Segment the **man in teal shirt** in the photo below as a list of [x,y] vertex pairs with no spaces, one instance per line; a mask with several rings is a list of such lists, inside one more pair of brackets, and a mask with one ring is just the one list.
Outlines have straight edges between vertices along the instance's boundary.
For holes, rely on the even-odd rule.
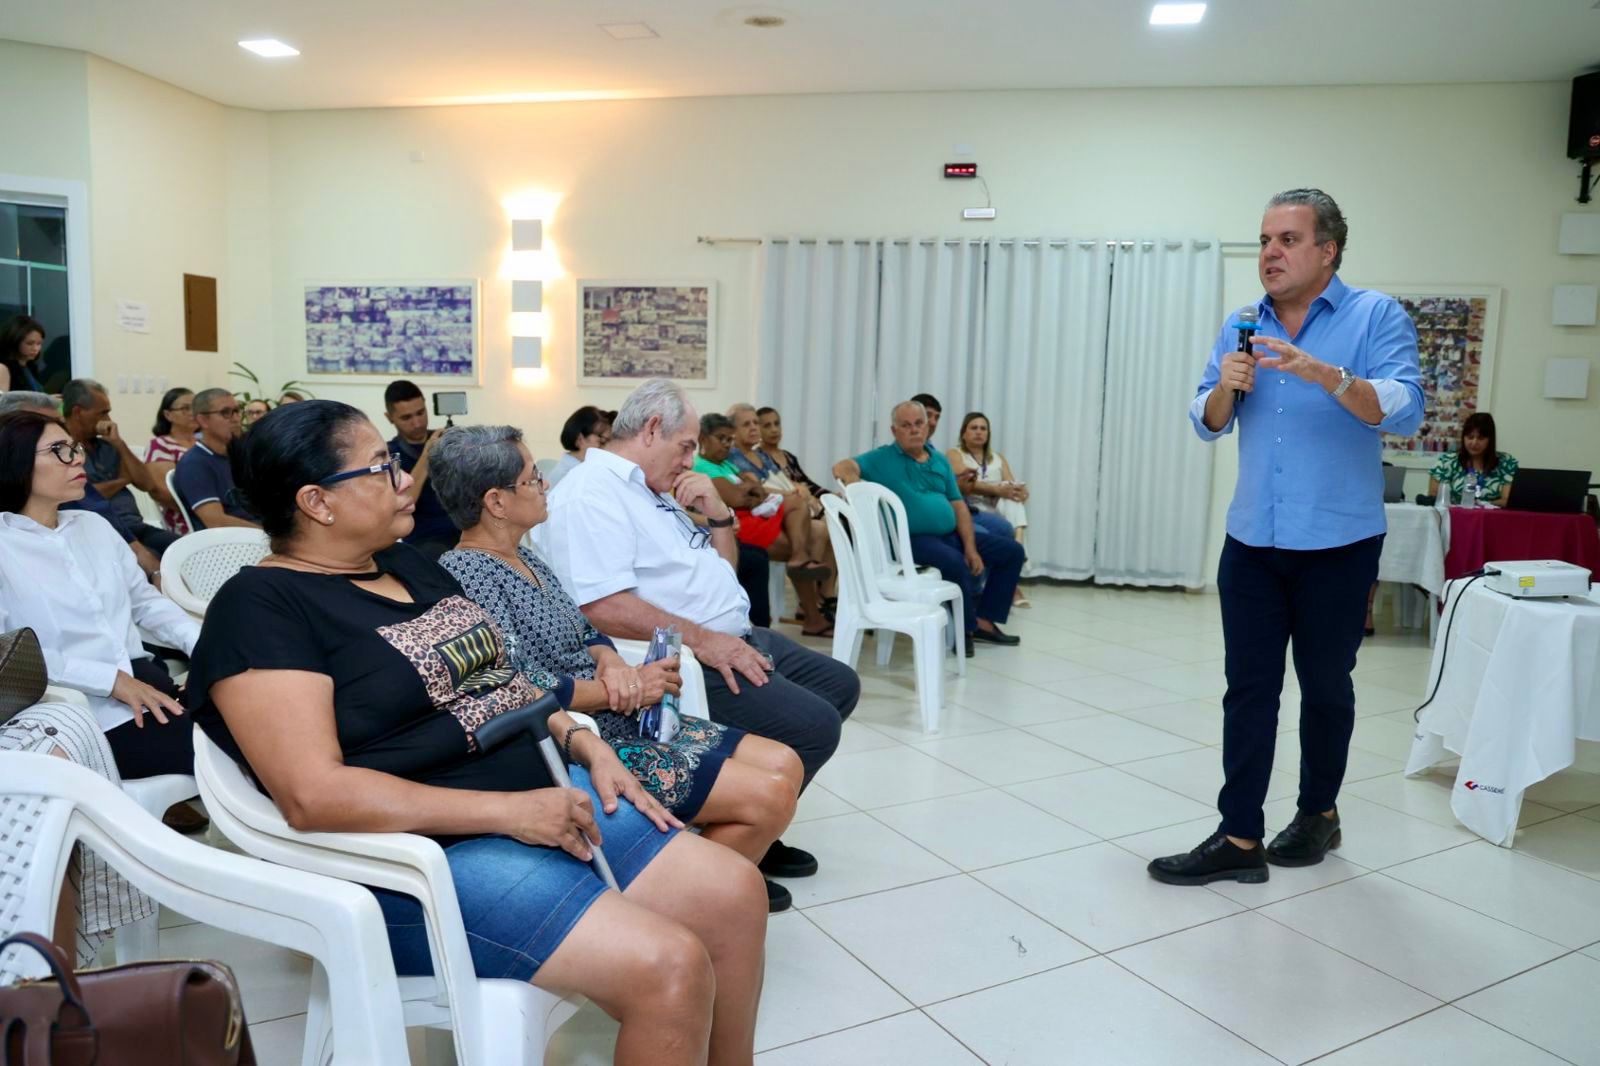
[[[969,656],[976,640],[1006,646],[1020,644],[1020,638],[1002,632],[997,625],[1006,621],[1026,554],[1021,543],[975,528],[948,461],[936,450],[927,448],[928,418],[922,403],[909,400],[896,406],[891,415],[891,427],[895,442],[834,464],[833,475],[845,484],[865,479],[892,490],[904,504],[915,563],[937,567],[944,579],[962,587]],[[977,587],[977,577],[988,571],[981,593]]]

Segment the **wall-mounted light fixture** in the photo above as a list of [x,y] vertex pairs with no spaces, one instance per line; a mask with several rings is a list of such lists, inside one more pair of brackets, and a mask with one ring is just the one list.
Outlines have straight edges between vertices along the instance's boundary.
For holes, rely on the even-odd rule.
[[529,275],[531,256],[519,256],[514,253],[535,253],[541,251],[543,243],[542,220],[521,218],[512,220],[512,244],[514,271],[511,281],[512,311],[510,323],[513,380],[520,384],[531,384],[543,380],[547,373],[542,364],[542,338],[545,331],[542,301],[542,281]]

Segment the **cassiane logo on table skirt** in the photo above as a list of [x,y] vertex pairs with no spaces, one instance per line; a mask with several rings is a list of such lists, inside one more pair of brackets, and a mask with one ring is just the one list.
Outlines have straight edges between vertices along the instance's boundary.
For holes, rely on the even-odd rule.
[[1463,787],[1469,790],[1476,791],[1483,791],[1495,794],[1504,794],[1506,790],[1502,787],[1493,786],[1469,780],[1465,782]]

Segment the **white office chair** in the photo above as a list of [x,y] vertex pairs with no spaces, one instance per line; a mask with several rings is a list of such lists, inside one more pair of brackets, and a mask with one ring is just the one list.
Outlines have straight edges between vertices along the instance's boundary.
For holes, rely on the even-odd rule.
[[[394,970],[382,916],[374,897],[360,886],[283,868],[190,841],[162,826],[103,778],[65,760],[38,754],[0,753],[0,823],[14,828],[0,837],[0,928],[30,930],[49,937],[72,848],[81,841],[155,901],[206,924],[303,953],[313,958],[324,1001],[323,1014],[332,1020],[343,1063],[385,1066],[409,1061]],[[5,968],[37,975],[44,964],[34,954],[11,951]]]
[[197,524],[191,512],[176,489],[175,469],[167,472],[165,476],[165,482],[168,493],[174,501],[187,526],[190,531],[198,531],[200,527]]
[[[578,996],[563,999],[523,981],[476,978],[452,877],[442,847],[427,837],[401,833],[304,833],[291,828],[268,796],[253,785],[241,768],[199,731],[195,731],[196,771],[209,813],[221,831],[243,852],[281,865],[345,881],[387,889],[416,898],[424,911],[435,977],[399,977],[397,984],[404,1025],[450,1029],[458,1062],[463,1066],[535,1066],[543,1062],[546,1040],[583,1002]],[[341,1065],[353,1050],[340,1034],[341,1013],[327,995],[333,971],[320,969],[313,973],[312,994],[307,1014],[303,1066],[321,1066],[336,1056]]]
[[[893,491],[875,483],[859,481],[846,487],[846,497],[862,526],[856,547],[866,580],[874,584],[888,600],[939,605],[949,604],[955,624],[949,627],[958,675],[966,676],[964,595],[960,586],[945,580],[935,571],[919,571],[913,561],[907,517],[903,502]],[[881,667],[890,661],[895,633],[891,630],[880,630],[877,637],[877,662]]]
[[210,600],[227,580],[244,567],[253,565],[271,552],[267,535],[259,529],[240,527],[219,527],[200,530],[180,538],[167,549],[161,560],[162,592],[192,615],[203,617]]
[[[854,667],[859,655],[863,631],[868,628],[905,633],[913,639],[918,696],[925,733],[937,733],[941,714],[944,652],[943,627],[950,622],[943,607],[934,604],[888,600],[876,586],[868,582],[854,545],[863,538],[875,535],[875,521],[861,522],[849,503],[831,494],[822,499],[839,572],[840,596],[833,641],[833,658]],[[858,538],[853,541],[847,534],[847,527]]]

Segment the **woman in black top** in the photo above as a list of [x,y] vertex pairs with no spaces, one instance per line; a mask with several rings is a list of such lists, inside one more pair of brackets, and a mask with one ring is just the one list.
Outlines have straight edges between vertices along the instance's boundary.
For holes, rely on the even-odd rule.
[[[766,908],[762,880],[753,865],[726,848],[674,830],[679,823],[642,789],[599,736],[575,728],[564,712],[551,718],[551,731],[572,752],[574,789],[556,790],[533,742],[522,738],[489,752],[479,751],[474,733],[486,720],[533,700],[539,692],[510,665],[499,632],[444,571],[398,540],[412,527],[405,476],[372,423],[347,404],[315,400],[273,410],[230,450],[235,480],[262,516],[274,553],[231,579],[213,600],[193,658],[188,688],[200,727],[249,767],[296,829],[339,832],[413,832],[433,836],[445,845],[478,975],[531,980],[542,989],[586,995],[622,1023],[614,1060],[619,1063],[750,1063],[760,985]],[[379,891],[399,974],[428,972],[429,957],[420,907],[410,898]],[[587,865],[591,843],[603,844],[624,895],[607,890]]]

